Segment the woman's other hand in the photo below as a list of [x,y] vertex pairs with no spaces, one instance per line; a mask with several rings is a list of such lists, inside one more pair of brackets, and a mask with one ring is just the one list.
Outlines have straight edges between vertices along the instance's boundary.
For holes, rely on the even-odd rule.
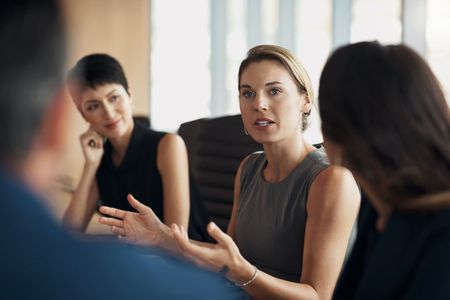
[[208,233],[218,242],[215,244],[190,241],[184,228],[174,224],[171,225],[173,235],[180,249],[185,255],[188,258],[201,267],[209,269],[213,271],[224,271],[225,275],[231,280],[237,283],[246,282],[251,277],[255,269],[251,264],[242,257],[238,248],[232,238],[221,230],[215,223],[211,222],[207,227]]

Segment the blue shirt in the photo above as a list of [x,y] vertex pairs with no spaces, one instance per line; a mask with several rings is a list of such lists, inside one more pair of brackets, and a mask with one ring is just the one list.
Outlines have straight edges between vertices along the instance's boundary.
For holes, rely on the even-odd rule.
[[89,242],[79,240],[64,231],[50,216],[40,203],[39,199],[35,196],[19,181],[8,176],[0,168],[0,227],[2,231],[0,238],[0,287],[1,297],[5,299],[144,299],[234,299],[222,279],[218,276],[154,252],[151,258],[134,252],[129,247],[101,242]]

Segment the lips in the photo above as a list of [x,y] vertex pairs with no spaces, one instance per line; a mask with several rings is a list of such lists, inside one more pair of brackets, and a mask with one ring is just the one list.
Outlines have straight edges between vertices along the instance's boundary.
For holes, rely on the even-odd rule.
[[262,118],[258,119],[253,123],[257,126],[267,127],[268,126],[275,123],[275,122],[269,119],[265,118]]
[[109,129],[113,129],[120,123],[120,119],[117,120],[112,122],[105,125],[105,127]]

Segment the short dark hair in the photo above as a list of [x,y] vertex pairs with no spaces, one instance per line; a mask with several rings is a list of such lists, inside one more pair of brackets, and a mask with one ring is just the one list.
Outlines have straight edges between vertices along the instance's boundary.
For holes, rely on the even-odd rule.
[[338,48],[329,58],[321,74],[319,92],[319,104],[323,135],[342,147],[345,164],[359,177],[369,183],[380,199],[397,208],[405,207],[412,204],[414,199],[423,199],[427,195],[444,192],[450,188],[450,117],[448,105],[438,81],[425,61],[411,49],[404,45],[395,45],[383,46],[376,42],[363,42]]
[[76,83],[81,89],[90,88],[94,89],[101,85],[113,83],[122,85],[129,95],[129,89],[128,82],[123,69],[117,59],[107,54],[93,54],[82,57],[68,73],[68,81],[70,87],[70,83]]
[[28,153],[37,130],[40,126],[44,112],[62,84],[65,59],[65,34],[59,6],[57,0],[4,0],[0,14],[0,135],[2,139],[0,147],[0,159],[1,163],[14,160],[20,160]]

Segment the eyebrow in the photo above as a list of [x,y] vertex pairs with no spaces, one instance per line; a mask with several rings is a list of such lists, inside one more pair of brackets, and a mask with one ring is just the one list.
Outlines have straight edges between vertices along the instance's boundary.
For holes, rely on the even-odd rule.
[[113,90],[109,92],[106,96],[110,96],[112,94],[117,91],[117,89],[113,89]]
[[266,86],[270,86],[280,84],[282,85],[284,83],[277,81],[271,81],[273,82],[269,82],[264,85]]
[[[106,97],[108,97],[115,92],[118,91],[116,88],[114,89],[108,93],[107,92]],[[101,100],[95,99],[91,99],[89,100],[88,100],[84,103],[88,104],[92,102],[96,102]]]
[[[265,86],[270,86],[280,84],[282,85],[284,83],[277,81],[273,81],[266,83]],[[245,84],[241,84],[243,85],[240,85],[239,89],[246,88],[250,88],[250,89],[252,88],[251,85]]]

